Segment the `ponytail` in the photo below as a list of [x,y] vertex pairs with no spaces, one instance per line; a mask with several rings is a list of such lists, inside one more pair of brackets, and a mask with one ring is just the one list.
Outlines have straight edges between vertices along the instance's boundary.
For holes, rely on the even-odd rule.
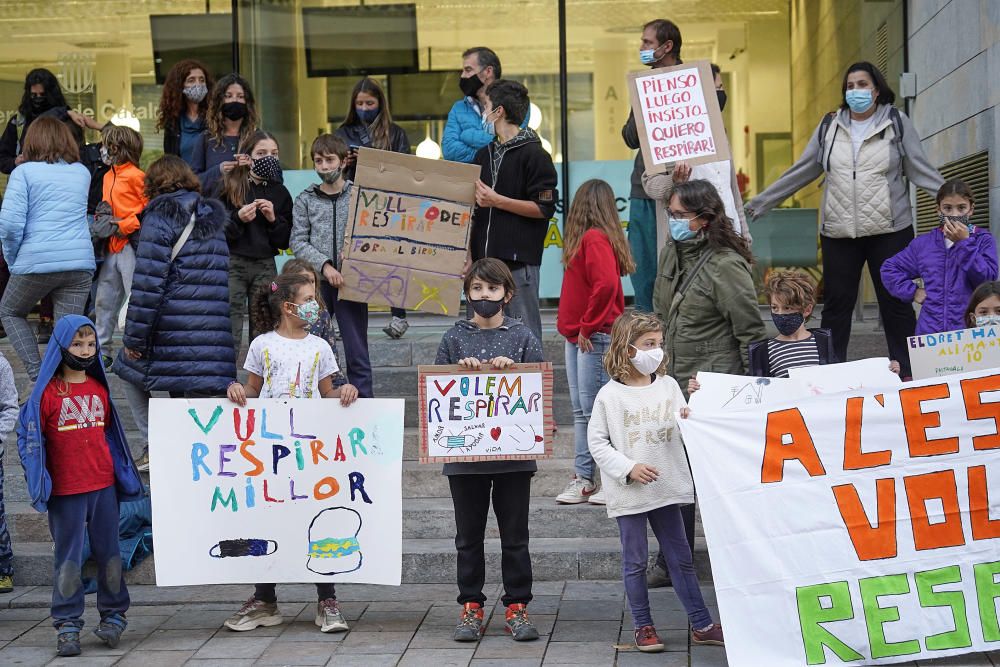
[[284,273],[274,277],[253,295],[250,305],[250,312],[262,330],[258,332],[251,332],[252,335],[275,330],[281,321],[283,303],[293,302],[300,287],[311,283],[307,275],[300,273]]

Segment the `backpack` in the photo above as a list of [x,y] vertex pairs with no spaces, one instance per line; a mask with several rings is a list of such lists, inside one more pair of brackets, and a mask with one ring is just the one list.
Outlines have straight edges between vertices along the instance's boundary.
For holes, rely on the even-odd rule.
[[[838,112],[834,111],[825,114],[820,123],[819,140],[820,151],[819,156],[819,162],[824,167],[824,171],[829,171],[829,161],[830,157],[826,151],[826,138],[830,127]],[[906,154],[903,144],[904,130],[899,110],[894,106],[889,109],[889,116],[895,135],[893,142],[898,148],[902,157],[905,158]],[[884,138],[885,128],[879,134],[879,139]]]

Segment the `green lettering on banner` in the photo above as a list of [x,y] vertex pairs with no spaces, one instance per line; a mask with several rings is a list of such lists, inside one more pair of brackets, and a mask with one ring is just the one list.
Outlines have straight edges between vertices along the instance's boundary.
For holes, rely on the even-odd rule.
[[214,491],[211,506],[211,511],[215,512],[217,504],[221,503],[223,507],[228,507],[231,505],[232,512],[236,512],[238,509],[238,505],[235,490],[233,489],[229,489],[229,494],[224,496],[220,488],[217,486]]
[[[854,619],[854,615],[849,587],[847,581],[839,581],[796,588],[796,597],[801,631],[807,659],[809,665],[826,664],[826,656],[824,647],[829,647],[842,662],[861,660],[865,657],[820,625],[824,623]],[[825,608],[822,603],[821,598],[828,598],[831,604]]]
[[996,601],[1000,596],[1000,584],[997,580],[1000,573],[1000,561],[977,564],[973,567],[980,617],[984,640],[989,642],[1000,641],[1000,624],[998,617]]
[[859,582],[869,641],[873,659],[919,653],[921,649],[919,641],[914,639],[890,643],[886,641],[883,625],[889,622],[900,621],[898,606],[879,607],[879,597],[906,594],[911,591],[906,573],[861,579]]
[[962,579],[960,567],[955,565],[932,570],[920,572],[914,574],[916,589],[921,607],[951,607],[955,629],[926,637],[925,642],[927,650],[941,650],[968,647],[972,645],[964,594],[961,590],[935,591],[934,587],[939,585],[961,583]]

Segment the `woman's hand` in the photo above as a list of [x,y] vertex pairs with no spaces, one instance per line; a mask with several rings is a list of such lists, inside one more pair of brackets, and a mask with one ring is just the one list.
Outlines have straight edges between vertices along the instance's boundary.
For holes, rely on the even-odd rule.
[[342,274],[330,263],[324,264],[322,272],[323,276],[332,287],[339,288],[343,286],[344,282]]
[[458,365],[464,368],[471,370],[479,370],[481,367],[481,363],[479,359],[472,357],[461,359],[458,361]]
[[255,200],[257,205],[257,209],[265,218],[270,223],[274,223],[276,219],[273,204],[271,201],[264,199]]
[[241,221],[245,223],[251,223],[256,217],[258,206],[257,200],[256,200],[242,207],[238,211],[238,216]]
[[646,464],[638,463],[633,466],[632,470],[628,473],[628,477],[645,485],[657,480],[659,474],[657,469]]
[[139,360],[142,356],[140,352],[127,348],[123,348],[123,351],[126,357],[134,361]]
[[682,183],[687,181],[690,179],[691,171],[691,166],[684,162],[677,162],[671,175],[673,183]]
[[689,379],[688,386],[688,395],[692,394],[700,390],[700,384],[697,380],[695,375]]
[[345,407],[349,406],[358,399],[358,390],[353,384],[346,384],[339,387],[339,396],[341,405]]
[[589,353],[594,351],[593,343],[589,339],[582,336],[578,336],[577,342],[577,346],[580,352],[585,353]]
[[504,369],[509,368],[515,365],[515,361],[507,357],[499,356],[491,359],[489,363],[496,369]]
[[227,388],[227,398],[241,407],[246,405],[247,398],[244,386],[238,382],[234,382]]
[[921,304],[925,301],[926,297],[926,292],[924,288],[917,288],[914,294],[913,299],[914,303]]
[[969,238],[970,234],[967,226],[951,220],[946,219],[942,230],[946,238],[955,243],[965,239]]

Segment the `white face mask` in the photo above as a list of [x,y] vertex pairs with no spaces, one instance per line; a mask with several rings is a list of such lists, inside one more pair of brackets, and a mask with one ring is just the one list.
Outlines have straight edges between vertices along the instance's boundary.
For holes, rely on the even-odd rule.
[[631,362],[638,371],[644,375],[649,375],[655,372],[660,366],[663,360],[664,352],[662,348],[657,348],[650,350],[640,350],[632,344],[632,346],[636,351],[636,355],[630,358]]
[[979,327],[991,326],[1000,325],[1000,315],[976,315],[976,326]]

